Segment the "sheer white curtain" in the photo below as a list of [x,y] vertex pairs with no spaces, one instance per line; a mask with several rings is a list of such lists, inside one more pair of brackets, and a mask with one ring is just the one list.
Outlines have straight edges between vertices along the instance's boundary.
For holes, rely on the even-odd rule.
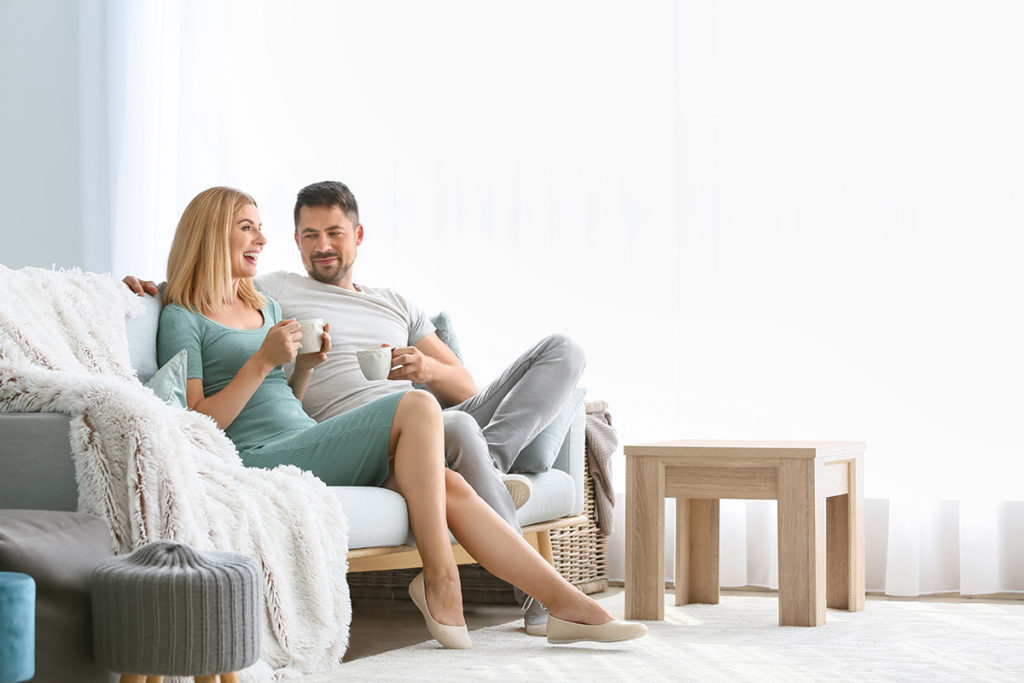
[[[623,443],[690,437],[859,439],[867,441],[869,588],[900,594],[1024,590],[1024,559],[1009,541],[1023,531],[1021,449],[1013,439],[1024,373],[1018,305],[1023,142],[1021,89],[1014,87],[1022,15],[1013,3],[636,2],[350,3],[294,2],[104,2],[108,84],[113,270],[160,277],[176,218],[190,197],[211,184],[234,184],[256,196],[271,240],[260,267],[300,269],[291,240],[291,202],[299,186],[326,178],[345,180],[357,194],[366,231],[356,279],[402,290],[429,311],[450,310],[471,369],[483,382],[543,333],[566,331],[587,347],[589,396],[608,400]],[[775,585],[774,505],[729,501],[722,511],[723,584]],[[612,538],[612,570],[621,577],[622,533]]]
[[[681,421],[687,434],[862,439],[867,441],[868,588],[899,595],[952,591],[972,593],[1024,590],[1020,552],[1010,529],[1019,530],[1024,485],[1021,451],[1016,435],[1022,403],[1024,325],[1016,311],[1024,277],[1016,259],[1021,250],[1024,93],[1011,85],[1024,48],[1017,37],[1024,28],[1024,9],[1011,2],[721,2],[683,2],[678,13],[681,287]],[[723,584],[777,585],[773,504],[731,502],[724,506],[722,529]]]

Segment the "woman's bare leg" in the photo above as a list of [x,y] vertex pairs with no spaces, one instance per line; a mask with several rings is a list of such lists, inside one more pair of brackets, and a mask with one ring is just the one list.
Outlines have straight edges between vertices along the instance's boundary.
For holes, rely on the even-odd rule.
[[602,624],[613,619],[612,615],[592,599],[567,582],[549,563],[478,496],[459,474],[447,469],[444,473],[446,482],[448,527],[475,560],[493,574],[518,587],[544,604],[552,615],[562,620],[585,624]]
[[458,570],[452,550],[446,518],[445,468],[443,444],[443,423],[439,405],[433,395],[420,391],[409,391],[399,401],[393,422],[390,441],[391,467],[384,486],[400,493],[406,499],[413,536],[422,559],[426,599],[429,611],[435,620],[442,624],[457,626],[465,624]]

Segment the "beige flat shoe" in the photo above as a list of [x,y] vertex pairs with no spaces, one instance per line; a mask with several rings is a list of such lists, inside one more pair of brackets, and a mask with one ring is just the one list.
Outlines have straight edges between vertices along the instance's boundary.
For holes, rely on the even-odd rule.
[[619,642],[640,638],[647,634],[647,628],[643,623],[618,620],[614,620],[598,625],[589,625],[565,621],[549,615],[547,625],[547,634],[548,642],[552,644],[565,644],[583,641],[588,641],[604,643]]
[[426,601],[423,575],[421,571],[410,583],[408,591],[411,598],[424,617],[427,626],[430,633],[442,646],[452,649],[471,649],[472,645],[466,625],[457,626],[445,625],[435,621],[429,612]]

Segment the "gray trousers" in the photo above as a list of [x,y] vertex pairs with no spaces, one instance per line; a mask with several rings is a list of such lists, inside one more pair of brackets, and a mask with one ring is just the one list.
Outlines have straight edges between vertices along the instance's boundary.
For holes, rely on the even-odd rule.
[[[564,335],[552,335],[545,338],[522,355],[495,380],[474,396],[443,411],[446,461],[449,467],[463,476],[470,485],[500,516],[521,533],[512,500],[499,475],[509,470],[519,453],[559,414],[585,368],[585,354],[580,346]],[[516,597],[522,603],[522,592],[516,589]]]

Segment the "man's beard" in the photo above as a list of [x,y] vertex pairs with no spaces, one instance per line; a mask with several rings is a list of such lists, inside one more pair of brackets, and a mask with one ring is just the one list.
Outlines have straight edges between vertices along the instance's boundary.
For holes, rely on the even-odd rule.
[[[342,279],[350,271],[352,264],[347,264],[343,263],[340,255],[334,252],[323,252],[311,255],[310,264],[308,272],[311,278],[326,284],[335,284]],[[337,259],[336,265],[327,270],[318,269],[314,261],[319,258],[324,258],[327,257],[333,257]]]

